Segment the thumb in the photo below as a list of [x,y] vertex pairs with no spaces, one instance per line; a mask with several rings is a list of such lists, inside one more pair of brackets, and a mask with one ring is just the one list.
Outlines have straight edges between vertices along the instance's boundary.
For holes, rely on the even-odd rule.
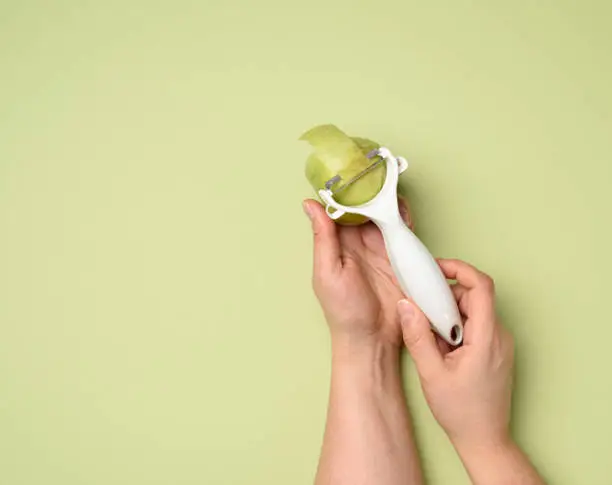
[[408,300],[401,300],[397,307],[401,325],[404,342],[416,366],[419,375],[423,376],[441,369],[443,365],[443,359],[428,320],[419,308],[412,302]]
[[340,243],[335,222],[328,217],[320,204],[312,200],[306,200],[303,205],[304,210],[311,222],[314,239],[314,268],[317,275],[328,275],[339,268],[341,264],[340,247]]

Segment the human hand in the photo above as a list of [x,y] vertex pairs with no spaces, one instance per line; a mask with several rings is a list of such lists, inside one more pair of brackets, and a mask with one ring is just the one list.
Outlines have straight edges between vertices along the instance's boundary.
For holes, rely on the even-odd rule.
[[435,417],[460,452],[484,447],[505,446],[509,440],[509,421],[512,386],[513,340],[510,334],[498,321],[495,310],[495,291],[492,279],[468,264],[455,260],[440,260],[439,264],[446,277],[457,282],[452,288],[461,312],[465,319],[464,344],[453,350],[432,332],[427,318],[412,301],[401,301],[398,306],[404,342],[415,363],[425,397]]
[[[403,296],[388,260],[383,239],[379,229],[371,222],[357,226],[343,226],[336,223],[327,216],[323,207],[315,200],[306,200],[303,207],[311,221],[314,238],[313,288],[320,303],[329,326],[333,341],[341,340],[353,343],[377,342],[400,347],[402,342],[401,331],[397,321],[396,304]],[[413,228],[408,206],[404,199],[399,198],[400,211],[408,226]]]
[[[313,288],[326,318],[331,334],[331,378],[326,427],[315,484],[348,484],[383,483],[388,485],[422,484],[422,474],[402,385],[400,361],[402,338],[396,307],[402,295],[389,262],[380,230],[371,222],[357,226],[343,226],[330,219],[321,205],[312,199],[304,203],[304,209],[311,219],[314,238],[314,265],[312,278]],[[412,226],[406,203],[400,200],[400,211],[408,225]]]

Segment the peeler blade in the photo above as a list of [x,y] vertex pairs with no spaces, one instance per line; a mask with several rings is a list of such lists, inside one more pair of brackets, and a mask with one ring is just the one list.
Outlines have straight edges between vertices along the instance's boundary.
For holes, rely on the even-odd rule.
[[[336,194],[344,190],[380,165],[384,161],[384,157],[380,157],[365,169],[354,176],[346,182],[338,186],[337,186],[342,180],[341,176],[338,174],[328,180],[325,184],[325,188],[331,192]],[[365,156],[369,159],[372,159],[380,155],[379,149],[374,149]]]

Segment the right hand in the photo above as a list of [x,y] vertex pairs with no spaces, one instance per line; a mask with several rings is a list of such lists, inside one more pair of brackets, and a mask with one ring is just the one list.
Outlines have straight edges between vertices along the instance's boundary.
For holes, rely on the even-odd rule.
[[415,364],[424,394],[434,416],[445,431],[456,448],[465,451],[493,446],[503,446],[510,441],[509,422],[512,387],[513,339],[497,320],[495,309],[495,289],[491,278],[468,264],[457,260],[439,260],[439,264],[446,277],[457,282],[452,288],[465,322],[464,340],[461,346],[451,350],[447,344],[433,333],[426,317],[411,300],[400,300],[398,307],[404,342]]

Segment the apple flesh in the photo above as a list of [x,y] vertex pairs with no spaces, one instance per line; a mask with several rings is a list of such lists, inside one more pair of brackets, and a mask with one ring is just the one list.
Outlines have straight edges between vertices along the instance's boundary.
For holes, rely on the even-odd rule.
[[[350,137],[335,126],[330,124],[316,126],[302,135],[299,140],[307,141],[313,148],[313,152],[306,160],[305,174],[308,181],[318,195],[318,191],[325,188],[325,183],[334,176],[339,175],[342,179],[338,184],[343,184],[370,166],[375,161],[366,157],[369,152],[381,146],[377,143],[369,139],[358,137]],[[382,188],[386,174],[385,164],[381,164],[340,192],[334,195],[334,199],[340,204],[348,206],[356,206],[366,203],[377,195]],[[343,225],[359,225],[369,221],[366,217],[355,214],[345,214],[335,221]]]

